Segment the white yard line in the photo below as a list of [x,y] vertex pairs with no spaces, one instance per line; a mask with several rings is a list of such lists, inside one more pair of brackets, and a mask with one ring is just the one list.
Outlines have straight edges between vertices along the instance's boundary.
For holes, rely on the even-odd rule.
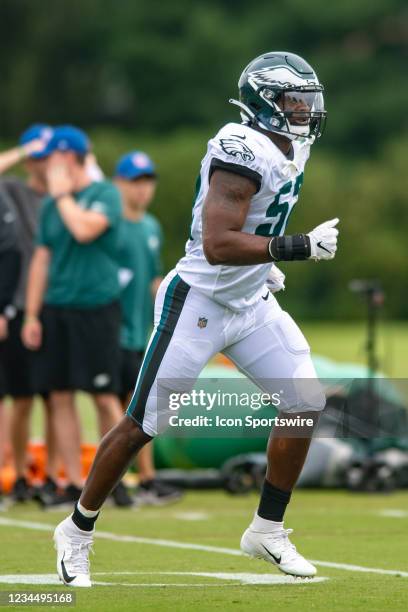
[[310,560],[311,563],[324,567],[357,572],[369,573],[373,573],[385,575],[389,575],[403,577],[408,577],[408,572],[399,570],[389,570],[378,568],[371,568],[357,565],[324,561],[314,560]]
[[[247,573],[187,572],[114,572],[113,576],[128,575],[143,577],[162,576],[183,577],[187,576],[198,577],[204,577],[217,580],[217,582],[207,582],[203,583],[191,582],[136,582],[118,582],[93,580],[93,585],[104,586],[115,586],[136,587],[140,588],[149,587],[182,587],[189,588],[225,587],[261,585],[281,585],[298,586],[311,585],[329,580],[325,577],[316,577],[310,580],[305,580],[288,576],[269,574]],[[0,575],[0,584],[55,585],[60,584],[57,574],[12,574],[10,575]],[[111,575],[107,572],[95,572],[93,576]]]
[[211,517],[208,513],[202,512],[193,512],[189,511],[191,512],[176,512],[171,515],[172,518],[175,518],[179,520],[186,521],[192,521],[190,522],[199,521],[203,521],[207,520]]
[[[164,539],[148,538],[129,535],[122,535],[109,532],[98,531],[94,534],[97,538],[121,542],[144,544],[173,548],[193,550],[238,556],[245,556],[240,550],[236,549],[189,543],[180,542]],[[314,564],[319,566],[342,570],[355,572],[372,573],[404,577],[408,577],[408,572],[399,570],[390,570],[378,568],[372,568],[356,565],[316,560],[309,560]],[[34,530],[45,531],[49,532],[54,530],[55,526],[50,524],[35,522],[12,519],[4,517],[0,517],[0,526],[11,526]]]
[[328,577],[315,577],[311,579],[304,579],[286,575],[279,574],[277,575],[269,573],[265,574],[253,573],[217,572],[179,572],[175,571],[157,572],[145,572],[139,571],[137,572],[114,572],[113,574],[109,572],[98,572],[94,573],[95,576],[114,575],[150,576],[154,575],[165,576],[191,576],[213,578],[226,581],[236,580],[241,584],[294,584],[298,585],[311,584],[328,580]]
[[408,511],[399,509],[385,509],[380,511],[376,512],[376,515],[389,518],[408,518]]

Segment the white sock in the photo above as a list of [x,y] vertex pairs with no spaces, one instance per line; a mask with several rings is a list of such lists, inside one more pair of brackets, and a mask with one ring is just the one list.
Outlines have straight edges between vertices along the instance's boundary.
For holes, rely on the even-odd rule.
[[94,511],[92,510],[88,510],[80,504],[79,500],[77,503],[77,505],[78,511],[84,516],[88,518],[94,518],[99,512],[99,510]]
[[256,511],[253,520],[251,524],[251,528],[255,531],[259,532],[268,533],[275,531],[279,531],[283,529],[283,521],[279,522],[265,519],[259,516]]

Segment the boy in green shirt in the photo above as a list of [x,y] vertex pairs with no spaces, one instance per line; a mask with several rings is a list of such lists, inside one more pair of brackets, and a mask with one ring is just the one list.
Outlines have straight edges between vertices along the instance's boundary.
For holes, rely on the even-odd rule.
[[85,166],[85,158],[89,150],[89,140],[82,131],[72,126],[56,127],[47,147],[47,185],[50,196],[44,200],[41,212],[36,248],[29,271],[25,320],[22,333],[23,340],[28,349],[37,351],[37,377],[40,387],[50,392],[50,399],[55,417],[55,431],[60,454],[66,469],[69,483],[65,491],[66,502],[72,501],[79,497],[82,483],[80,465],[80,439],[79,424],[74,402],[74,391],[81,390],[91,393],[97,406],[101,433],[105,435],[121,418],[121,409],[118,397],[118,377],[120,314],[117,252],[121,214],[120,193],[110,181],[95,183],[90,179]]
[[[162,241],[162,231],[159,222],[150,214],[146,212],[155,194],[157,176],[153,161],[142,151],[133,151],[123,156],[117,163],[114,180],[122,195],[123,207],[123,217],[120,229],[120,243],[119,252],[122,317],[120,342],[121,348],[121,397],[125,411],[131,398],[151,330],[153,318],[153,303],[156,292],[161,281],[162,271],[160,252]],[[140,481],[136,502],[140,504],[161,505],[177,499],[181,496],[179,491],[156,479],[152,453],[152,444],[147,444],[137,456]]]

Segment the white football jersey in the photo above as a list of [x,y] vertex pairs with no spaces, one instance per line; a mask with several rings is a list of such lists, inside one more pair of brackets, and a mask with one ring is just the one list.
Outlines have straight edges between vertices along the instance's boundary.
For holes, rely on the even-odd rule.
[[265,289],[264,284],[271,268],[271,263],[247,266],[210,265],[204,255],[202,239],[202,209],[208,191],[211,174],[217,168],[231,171],[252,178],[259,189],[252,198],[242,232],[267,236],[283,235],[290,215],[298,198],[299,190],[302,184],[304,167],[310,153],[310,145],[302,141],[293,141],[293,160],[288,159],[267,136],[245,124],[229,123],[222,128],[215,137],[209,141],[206,155],[201,162],[201,171],[197,183],[196,198],[194,204],[190,238],[186,244],[186,255],[177,263],[176,270],[183,280],[217,302],[235,311],[240,311],[255,303]]

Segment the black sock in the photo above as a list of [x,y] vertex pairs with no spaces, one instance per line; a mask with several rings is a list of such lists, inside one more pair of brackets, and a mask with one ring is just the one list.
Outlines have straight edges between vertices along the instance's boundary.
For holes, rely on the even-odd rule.
[[265,479],[262,489],[260,502],[258,510],[258,515],[263,518],[269,520],[281,522],[283,521],[283,517],[291,496],[291,492],[284,491],[274,486]]
[[80,529],[84,531],[92,531],[94,527],[95,522],[99,515],[99,511],[96,516],[92,517],[87,517],[82,514],[78,509],[77,504],[75,504],[75,508],[72,516],[72,520],[76,526]]

